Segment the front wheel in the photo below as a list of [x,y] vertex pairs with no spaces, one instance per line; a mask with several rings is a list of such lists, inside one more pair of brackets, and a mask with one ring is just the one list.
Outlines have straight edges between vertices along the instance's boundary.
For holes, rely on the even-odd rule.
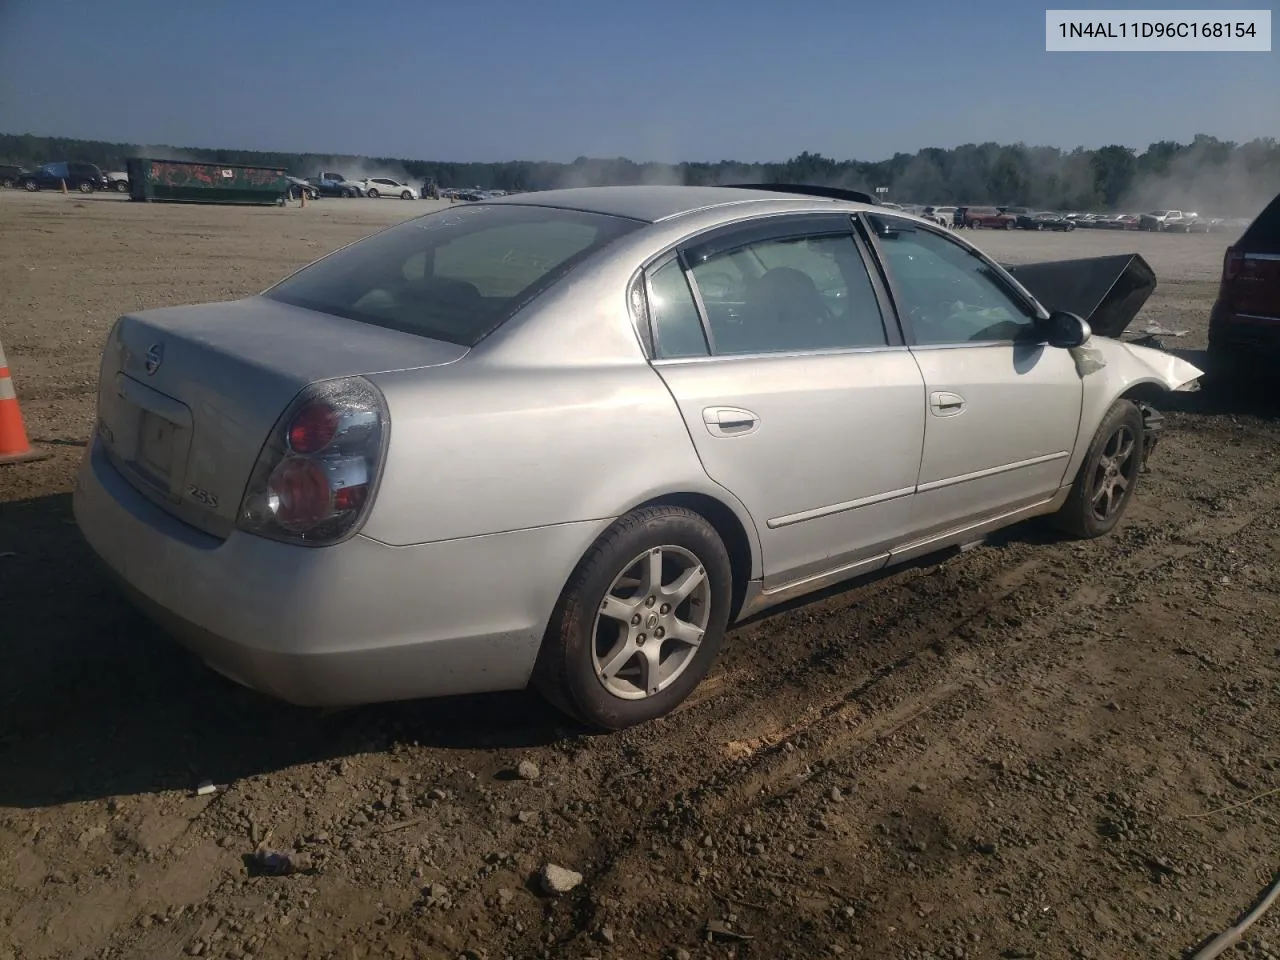
[[1129,400],[1118,400],[1110,408],[1096,432],[1072,486],[1070,494],[1054,519],[1061,530],[1081,539],[1091,539],[1107,534],[1119,523],[1135,492],[1144,457],[1144,418],[1138,406]]
[[125,193],[129,191],[129,183],[126,181],[117,181],[114,185],[114,190],[119,193]]
[[727,627],[732,595],[732,572],[726,548],[714,528],[699,514],[681,507],[658,506],[639,509],[617,520],[596,542],[579,563],[562,594],[546,634],[535,671],[534,684],[548,700],[577,719],[597,729],[616,730],[664,716],[681,703],[709,671]]
[[1014,229],[1015,225],[1015,221],[1006,221],[1005,228],[1006,230],[1010,230]]
[[413,200],[413,194],[408,191],[403,191],[401,194],[401,200]]
[[39,190],[39,183],[33,179],[28,179],[23,181],[23,188],[29,192],[35,192]]
[[86,181],[81,181],[78,186],[78,190],[83,194],[88,194],[93,192],[94,188],[93,184]]

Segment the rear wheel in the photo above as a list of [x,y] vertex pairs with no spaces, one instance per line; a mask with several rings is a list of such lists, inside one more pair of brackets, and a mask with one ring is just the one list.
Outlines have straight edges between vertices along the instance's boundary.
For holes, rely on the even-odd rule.
[[413,196],[411,192],[407,191],[403,191],[401,194],[401,200],[412,200]]
[[1015,225],[1015,221],[1010,220],[1005,222],[1005,229],[1010,230],[1014,229]]
[[114,191],[121,193],[129,192],[129,183],[126,181],[117,181],[114,185]]
[[22,184],[24,189],[29,192],[35,192],[39,190],[39,183],[33,179],[25,179]]
[[1143,462],[1144,428],[1143,415],[1135,403],[1119,399],[1112,406],[1096,431],[1067,499],[1055,518],[1057,527],[1082,540],[1106,535],[1118,524],[1134,494]]
[[379,192],[375,189],[370,189],[367,194],[368,197],[376,199],[379,198]]
[[680,704],[704,677],[716,655],[727,625],[732,594],[732,577],[729,556],[716,530],[700,515],[682,507],[660,506],[639,509],[613,523],[580,561],[558,603],[540,652],[533,682],[539,691],[559,708],[590,726],[611,731],[662,717]]
[[11,178],[5,178],[0,181],[0,188],[7,189],[12,189],[16,184],[15,180]]

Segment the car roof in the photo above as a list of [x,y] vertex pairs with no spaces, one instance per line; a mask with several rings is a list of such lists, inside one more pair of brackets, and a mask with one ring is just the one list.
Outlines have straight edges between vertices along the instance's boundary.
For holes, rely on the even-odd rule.
[[703,186],[631,185],[555,189],[494,198],[482,202],[487,204],[530,205],[564,208],[615,216],[653,223],[701,210],[725,205],[800,200],[812,202],[817,209],[833,205],[840,209],[882,209],[872,205],[788,192],[748,188]]

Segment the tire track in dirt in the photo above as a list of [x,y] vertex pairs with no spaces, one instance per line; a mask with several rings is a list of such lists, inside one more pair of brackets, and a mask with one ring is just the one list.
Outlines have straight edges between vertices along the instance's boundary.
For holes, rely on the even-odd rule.
[[[629,872],[647,844],[658,836],[669,839],[669,827],[662,826],[674,798],[683,798],[683,820],[696,823],[729,823],[812,781],[836,760],[844,765],[877,746],[906,726],[949,703],[977,695],[978,703],[1001,694],[987,687],[992,653],[999,655],[999,671],[1007,679],[1046,654],[1045,642],[1068,632],[1094,636],[1089,645],[1102,643],[1101,635],[1081,626],[1082,615],[1107,603],[1116,590],[1086,582],[1038,610],[1034,621],[1019,628],[1020,642],[1013,647],[1000,635],[970,643],[959,653],[937,653],[939,645],[985,615],[1000,615],[1002,605],[1037,585],[1033,576],[1056,557],[1033,557],[995,575],[994,588],[969,610],[945,623],[896,640],[897,656],[840,693],[812,704],[812,691],[794,686],[770,697],[770,719],[753,724],[750,736],[727,740],[717,739],[700,723],[700,741],[718,745],[719,761],[694,782],[664,785],[648,805],[658,811],[642,821],[635,834],[600,858],[591,879],[594,885]],[[1156,543],[1125,559],[1123,569],[1113,574],[1111,584],[1120,587],[1182,561],[1210,545],[1229,540],[1267,514],[1280,510],[1280,475],[1280,471],[1251,486],[1242,500],[1250,509],[1228,516],[1213,516],[1179,529],[1177,544]],[[887,709],[874,707],[879,689],[896,682],[914,692]],[[877,599],[905,585],[900,582],[878,585],[871,595]],[[794,706],[796,719],[777,723]]]

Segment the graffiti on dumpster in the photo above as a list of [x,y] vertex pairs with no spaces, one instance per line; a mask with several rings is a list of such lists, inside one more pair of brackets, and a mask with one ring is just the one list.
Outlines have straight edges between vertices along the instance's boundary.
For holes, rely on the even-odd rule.
[[206,165],[153,161],[151,167],[151,180],[155,183],[171,187],[190,186],[200,184],[207,186],[229,186],[233,185],[256,186],[267,186],[278,185],[285,175],[285,170],[252,167],[230,168],[212,164]]

